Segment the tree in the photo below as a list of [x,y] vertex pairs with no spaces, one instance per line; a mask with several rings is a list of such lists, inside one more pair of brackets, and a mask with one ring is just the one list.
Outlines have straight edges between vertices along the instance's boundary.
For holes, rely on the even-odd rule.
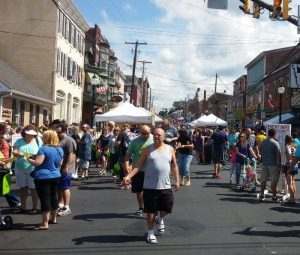
[[182,101],[177,101],[173,102],[173,106],[176,110],[180,110],[184,108],[185,102],[186,101],[184,101],[180,100]]

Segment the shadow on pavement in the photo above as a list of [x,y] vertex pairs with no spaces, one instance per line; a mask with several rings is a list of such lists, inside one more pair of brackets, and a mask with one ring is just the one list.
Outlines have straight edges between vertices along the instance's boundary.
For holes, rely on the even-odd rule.
[[95,219],[110,219],[115,218],[139,219],[143,219],[144,221],[144,218],[137,216],[133,214],[128,214],[124,213],[120,214],[116,213],[97,213],[93,214],[87,214],[77,215],[72,218],[76,220],[92,221]]
[[262,236],[279,238],[282,237],[300,237],[300,230],[281,231],[259,231],[249,227],[242,231],[234,232],[233,234],[245,235],[250,236]]
[[[206,182],[204,186],[202,187],[214,188],[218,188],[216,187],[223,188],[231,189],[231,184],[227,183],[217,182]],[[212,179],[211,177],[210,179]]]
[[234,198],[230,197],[231,198],[220,198],[220,201],[238,202],[240,202],[252,204],[259,204],[260,202],[255,198],[249,199],[251,198],[244,198],[238,197]]
[[130,242],[145,241],[145,237],[143,236],[137,236],[117,235],[100,235],[98,236],[88,236],[72,239],[72,240],[75,244],[76,245],[81,245],[85,243],[125,243]]
[[270,224],[274,226],[278,226],[291,227],[298,226],[298,227],[300,226],[300,222],[299,221],[295,222],[287,221],[283,221],[279,222],[265,222],[266,224]]
[[294,206],[293,207],[289,206],[282,206],[278,207],[274,207],[269,209],[274,211],[281,212],[285,212],[298,214],[300,213],[300,209],[298,205],[298,207]]
[[78,190],[92,190],[90,191],[95,190],[120,190],[120,187],[109,187],[111,186],[103,187],[96,187],[82,186],[78,186]]
[[231,194],[219,193],[215,195],[222,196],[237,197],[241,197],[246,198],[244,197],[253,198],[255,196],[254,193],[246,193],[236,192],[238,193]]

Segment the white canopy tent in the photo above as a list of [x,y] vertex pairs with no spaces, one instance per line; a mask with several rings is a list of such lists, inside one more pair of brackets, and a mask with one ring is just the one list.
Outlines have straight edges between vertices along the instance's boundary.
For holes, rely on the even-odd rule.
[[[155,115],[154,116],[154,121],[155,123],[162,122],[163,122],[163,118],[162,120],[159,116]],[[146,112],[151,115],[153,114],[148,110],[142,107],[139,107],[140,110],[141,108],[141,110]]]
[[208,114],[210,115],[204,115],[196,120],[190,123],[191,125],[202,126],[227,126],[227,122],[219,118],[213,114]]
[[[277,115],[277,116],[268,120],[264,122],[264,125],[269,124],[279,124],[279,115]],[[289,113],[284,113],[286,114],[282,114],[281,117],[281,121],[284,121],[290,119],[294,117],[295,116]]]
[[115,108],[105,113],[100,115],[98,114],[95,115],[95,121],[97,122],[110,121],[120,122],[139,123],[152,123],[152,117],[150,112],[142,110],[139,108],[128,102],[124,102]]

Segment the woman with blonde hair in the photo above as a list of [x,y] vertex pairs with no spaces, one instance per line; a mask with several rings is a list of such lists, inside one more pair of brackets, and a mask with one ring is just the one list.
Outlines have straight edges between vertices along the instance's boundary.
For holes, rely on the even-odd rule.
[[34,181],[41,205],[42,219],[42,223],[35,226],[35,230],[48,230],[48,224],[55,224],[57,223],[56,219],[58,207],[57,188],[58,182],[61,175],[60,170],[64,153],[59,143],[59,139],[56,131],[52,130],[46,130],[43,135],[43,140],[44,144],[39,150],[35,158],[29,158],[28,161],[31,164],[35,166],[34,175]]

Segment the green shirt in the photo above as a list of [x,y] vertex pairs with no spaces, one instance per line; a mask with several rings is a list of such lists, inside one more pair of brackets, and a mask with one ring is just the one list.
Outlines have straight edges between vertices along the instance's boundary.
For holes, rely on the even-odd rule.
[[129,154],[132,158],[132,165],[135,166],[140,158],[141,153],[142,149],[146,148],[147,147],[152,144],[153,144],[153,137],[151,134],[147,140],[145,140],[140,136],[139,136],[131,141],[127,150],[127,154]]

